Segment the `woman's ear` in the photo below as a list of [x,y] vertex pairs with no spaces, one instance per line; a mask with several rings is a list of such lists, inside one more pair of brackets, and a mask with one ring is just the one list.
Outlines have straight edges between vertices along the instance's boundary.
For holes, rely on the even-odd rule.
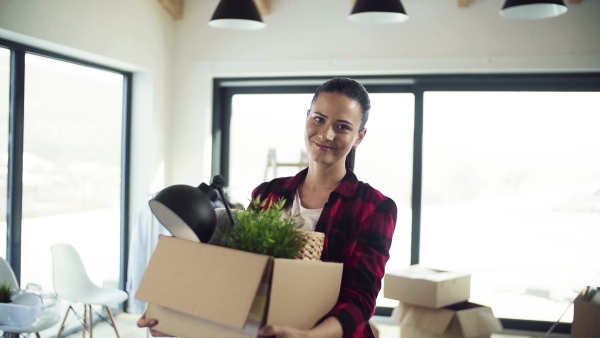
[[367,130],[368,129],[364,128],[358,133],[358,137],[357,140],[354,145],[354,148],[358,147],[358,146],[362,141],[364,138],[366,134]]

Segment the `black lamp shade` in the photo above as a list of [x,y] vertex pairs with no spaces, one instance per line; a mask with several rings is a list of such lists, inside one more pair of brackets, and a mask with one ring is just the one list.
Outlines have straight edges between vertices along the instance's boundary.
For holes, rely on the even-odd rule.
[[405,21],[409,18],[400,1],[401,0],[357,0],[348,19],[353,22],[374,23],[393,23]]
[[556,17],[567,12],[567,8],[563,0],[506,0],[500,12],[500,16],[511,19],[540,19]]
[[213,235],[216,227],[216,215],[213,204],[207,195],[198,188],[186,185],[174,185],[161,190],[149,203],[150,207],[153,213],[162,224],[176,237],[207,243]]
[[258,10],[253,0],[220,0],[220,1],[209,23],[211,27],[246,30],[253,30],[263,28],[266,26],[262,19]]

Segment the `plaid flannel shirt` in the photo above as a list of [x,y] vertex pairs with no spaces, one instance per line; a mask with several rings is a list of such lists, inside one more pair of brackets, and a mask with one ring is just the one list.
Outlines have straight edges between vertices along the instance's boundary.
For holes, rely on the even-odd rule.
[[[339,186],[331,193],[314,230],[324,233],[326,238],[321,258],[322,261],[337,262],[343,263],[343,273],[339,297],[336,305],[323,319],[332,316],[337,317],[342,325],[345,337],[375,337],[368,322],[375,310],[377,296],[381,288],[381,281],[384,275],[396,222],[397,210],[395,202],[367,184],[360,181],[350,169]],[[306,177],[308,169],[305,169],[295,176],[275,179],[261,184],[252,192],[252,200],[259,196],[272,202],[285,197],[287,209],[291,208],[296,190]]]

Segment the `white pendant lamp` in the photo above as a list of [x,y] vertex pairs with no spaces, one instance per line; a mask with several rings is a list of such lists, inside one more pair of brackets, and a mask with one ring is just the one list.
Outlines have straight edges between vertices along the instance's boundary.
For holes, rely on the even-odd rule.
[[220,0],[220,1],[211,19],[208,24],[213,27],[229,29],[244,30],[257,30],[265,27],[266,25],[263,21],[257,8],[253,0]]
[[539,19],[552,18],[563,14],[567,12],[567,8],[563,0],[506,0],[500,12],[500,16],[511,19]]
[[350,15],[347,17],[350,21],[362,23],[380,24],[391,23],[396,23],[405,21],[409,18],[400,1],[401,0],[357,0]]

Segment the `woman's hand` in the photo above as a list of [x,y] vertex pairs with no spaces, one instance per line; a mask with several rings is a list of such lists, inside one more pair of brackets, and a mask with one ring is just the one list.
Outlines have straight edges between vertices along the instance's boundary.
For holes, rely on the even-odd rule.
[[269,338],[273,337],[278,338],[341,338],[343,335],[343,330],[340,321],[335,317],[328,317],[318,325],[307,331],[292,328],[284,326],[274,325],[267,325],[261,328],[258,333],[258,337]]
[[146,312],[144,312],[137,322],[137,326],[141,328],[145,328],[145,327],[149,328],[149,330],[150,334],[154,337],[173,337],[168,335],[151,328],[158,324],[158,321],[155,319],[147,318],[146,316]]
[[273,325],[268,325],[261,328],[258,333],[258,337],[262,337],[267,338],[265,337],[286,338],[308,338],[309,336],[308,331],[300,330],[283,326]]

